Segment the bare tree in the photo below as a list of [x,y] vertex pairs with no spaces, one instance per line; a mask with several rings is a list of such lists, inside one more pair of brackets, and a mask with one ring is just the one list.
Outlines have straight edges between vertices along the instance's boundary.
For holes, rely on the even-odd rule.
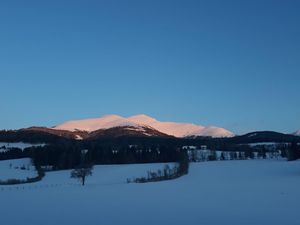
[[86,155],[88,152],[88,150],[87,149],[83,149],[82,151],[81,149],[81,162],[79,167],[71,171],[71,178],[79,179],[81,182],[83,187],[85,185],[85,181],[87,176],[91,176],[92,175],[92,171],[93,167],[92,164],[90,164],[86,163]]
[[92,171],[93,167],[92,166],[90,167],[82,168],[78,168],[71,171],[71,178],[79,179],[84,187],[85,184],[85,181],[87,176],[91,176],[92,175]]

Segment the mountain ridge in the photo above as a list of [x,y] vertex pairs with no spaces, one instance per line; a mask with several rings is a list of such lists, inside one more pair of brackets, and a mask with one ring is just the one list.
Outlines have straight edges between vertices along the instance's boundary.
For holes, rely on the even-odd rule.
[[159,121],[156,119],[151,117],[144,114],[135,115],[127,118],[112,114],[96,118],[77,120],[73,120],[65,122],[54,127],[52,129],[58,130],[77,131],[82,131],[91,132],[102,129],[109,129],[115,127],[122,127],[126,126],[137,127],[147,127],[152,128],[162,133],[173,136],[177,137],[198,136],[225,137],[232,137],[235,135],[233,133],[223,128],[214,126],[210,126],[206,127],[190,123],[164,122]]

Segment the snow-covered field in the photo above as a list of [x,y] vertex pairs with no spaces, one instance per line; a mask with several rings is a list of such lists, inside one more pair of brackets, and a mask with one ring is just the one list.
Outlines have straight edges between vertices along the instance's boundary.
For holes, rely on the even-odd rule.
[[34,166],[33,166],[30,158],[24,158],[22,159],[8,160],[0,161],[0,181],[6,181],[10,179],[26,180],[26,178],[32,178],[37,176],[37,171],[36,171]]
[[1,224],[14,225],[22,225],[26,224],[35,225],[81,225],[85,224],[140,225],[197,225],[201,224],[208,225],[233,224],[244,225],[300,225],[300,217],[298,212],[300,208],[300,161],[288,162],[281,160],[248,160],[246,161],[222,161],[195,163],[191,165],[189,174],[176,180],[155,183],[139,184],[126,184],[126,178],[144,175],[148,169],[155,169],[162,168],[162,164],[142,165],[96,166],[92,177],[87,179],[87,186],[81,187],[76,180],[69,179],[70,171],[54,172],[48,172],[43,181],[33,184],[0,187],[0,197],[1,201],[0,210]]

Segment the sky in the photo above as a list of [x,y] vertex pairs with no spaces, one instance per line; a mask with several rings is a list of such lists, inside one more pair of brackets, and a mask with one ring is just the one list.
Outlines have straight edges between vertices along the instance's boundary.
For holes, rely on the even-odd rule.
[[36,125],[41,126],[53,126],[68,120],[99,117],[108,114],[127,116],[138,114],[146,114],[162,121],[191,122],[196,124],[220,126],[239,134],[260,130],[271,130],[290,133],[300,129],[300,1],[254,0],[218,0],[197,1],[157,0],[118,1],[112,0],[75,0],[69,1],[47,0],[2,0],[0,4],[0,129],[14,129]]

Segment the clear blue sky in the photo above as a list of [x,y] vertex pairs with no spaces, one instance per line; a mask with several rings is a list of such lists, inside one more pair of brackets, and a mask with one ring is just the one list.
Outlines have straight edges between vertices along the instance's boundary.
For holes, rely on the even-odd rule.
[[300,1],[252,0],[220,1],[158,0],[117,1],[111,0],[104,1],[74,0],[70,1],[52,0],[22,1],[2,0],[0,7],[0,129],[8,129],[26,127],[33,125],[51,126],[67,120],[94,117],[106,114],[118,114],[124,116],[143,113],[164,121],[192,122],[204,125],[214,125],[224,127],[236,133],[243,133],[256,130],[274,130],[284,132],[292,132],[300,128]]

